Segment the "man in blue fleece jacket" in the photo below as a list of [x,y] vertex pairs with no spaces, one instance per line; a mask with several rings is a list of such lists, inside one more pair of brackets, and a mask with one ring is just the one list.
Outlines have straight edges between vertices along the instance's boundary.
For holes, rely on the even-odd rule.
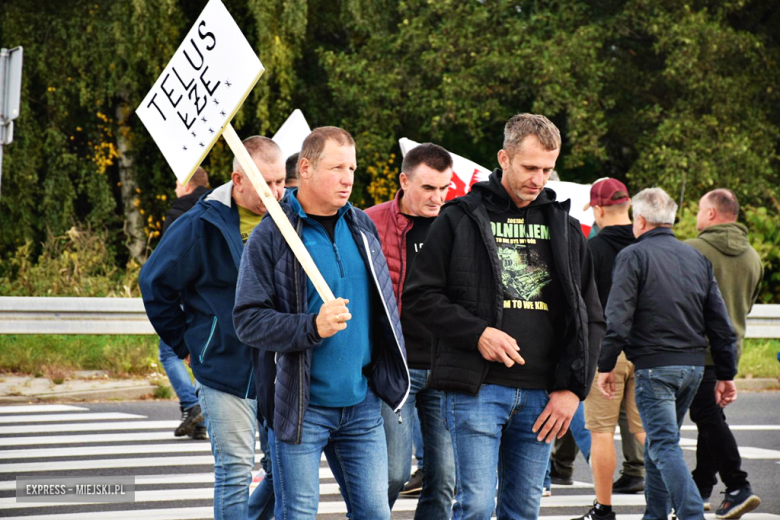
[[397,413],[409,393],[409,378],[399,317],[388,269],[375,226],[364,213],[348,204],[356,167],[355,143],[348,132],[334,126],[315,129],[304,142],[299,161],[300,187],[290,192],[282,207],[337,299],[324,303],[282,237],[275,222],[267,218],[253,232],[242,257],[234,311],[234,323],[239,339],[254,349],[253,358],[259,405],[269,425],[269,440],[274,463],[275,517],[282,519],[315,519],[318,510],[320,457],[324,451],[353,520],[389,520],[387,452],[380,404],[382,399]]
[[[182,359],[189,357],[193,373],[201,386],[198,393],[201,408],[208,421],[208,431],[215,460],[214,514],[216,519],[251,518],[271,518],[270,506],[273,496],[267,484],[259,486],[250,499],[248,494],[255,454],[255,434],[258,420],[256,396],[252,376],[251,349],[239,340],[233,326],[232,314],[239,264],[244,245],[243,235],[248,237],[252,227],[259,222],[266,210],[259,196],[236,160],[230,182],[213,190],[172,224],[142,270],[139,281],[148,317],[160,337]],[[276,197],[280,199],[284,189],[285,169],[281,151],[276,143],[265,137],[255,136],[245,140],[244,145]]]

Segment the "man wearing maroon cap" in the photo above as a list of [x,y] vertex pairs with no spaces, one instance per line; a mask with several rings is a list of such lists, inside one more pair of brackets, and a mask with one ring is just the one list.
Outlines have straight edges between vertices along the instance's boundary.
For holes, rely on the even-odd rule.
[[[607,398],[598,390],[596,378],[584,403],[586,428],[591,432],[591,464],[596,495],[596,501],[588,513],[578,519],[615,519],[615,514],[610,506],[613,487],[612,478],[617,464],[613,437],[622,406],[624,404],[630,430],[640,443],[644,443],[645,435],[634,397],[634,366],[626,358],[625,354],[621,353],[616,366],[616,392],[613,401]],[[585,208],[592,207],[597,225],[601,228],[597,236],[588,241],[593,261],[595,278],[601,304],[605,310],[612,283],[612,272],[617,254],[624,248],[635,241],[629,216],[630,199],[626,186],[616,178],[602,178],[593,184],[590,194],[590,202]],[[619,481],[632,478],[642,482],[633,482],[641,490],[644,486],[644,478],[623,475]]]

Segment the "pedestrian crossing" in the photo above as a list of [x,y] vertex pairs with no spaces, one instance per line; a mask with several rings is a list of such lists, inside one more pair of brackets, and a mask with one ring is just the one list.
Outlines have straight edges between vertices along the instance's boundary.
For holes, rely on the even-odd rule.
[[[89,405],[25,405],[21,406],[0,406],[0,517],[25,519],[78,520],[146,519],[163,520],[213,518],[213,459],[209,442],[173,437],[173,431],[179,422],[175,420],[159,420],[140,413],[106,411],[106,404],[94,411]],[[16,477],[32,478],[124,476],[135,475],[135,501],[131,503],[97,503],[87,500],[76,503],[16,503]],[[541,519],[546,520],[567,520],[584,513],[594,500],[594,490],[590,482],[576,482],[573,486],[554,487],[552,496],[543,498]],[[321,496],[318,519],[325,520],[344,518],[347,511],[332,473],[323,459],[319,474]],[[615,495],[613,505],[622,520],[639,520],[644,504],[644,495]],[[405,520],[413,518],[417,499],[400,498],[393,508],[393,519]],[[745,515],[745,520],[780,520],[780,515],[765,513]],[[262,456],[258,444],[256,459],[258,464]]]

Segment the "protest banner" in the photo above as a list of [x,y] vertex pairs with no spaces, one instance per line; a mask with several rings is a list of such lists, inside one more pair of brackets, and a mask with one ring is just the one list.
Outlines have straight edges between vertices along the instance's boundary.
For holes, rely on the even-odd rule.
[[[569,214],[580,222],[583,232],[587,238],[594,223],[594,218],[592,210],[582,210],[583,206],[590,200],[590,184],[581,184],[569,182],[555,181],[550,180],[546,186],[556,192],[558,201],[572,200]],[[464,195],[470,191],[472,186],[478,182],[487,181],[492,171],[466,158],[450,152],[453,162],[453,172],[447,197],[447,201]],[[400,138],[399,143],[403,155],[420,144],[407,138]]]
[[264,71],[262,64],[221,0],[210,0],[152,88],[136,111],[179,181],[185,185],[219,137],[223,136],[288,244],[325,303],[334,300],[333,294],[257,168],[230,122]]
[[283,156],[286,159],[292,155],[301,151],[303,142],[307,136],[312,132],[302,112],[296,108],[275,134],[272,139],[279,145],[282,150]]

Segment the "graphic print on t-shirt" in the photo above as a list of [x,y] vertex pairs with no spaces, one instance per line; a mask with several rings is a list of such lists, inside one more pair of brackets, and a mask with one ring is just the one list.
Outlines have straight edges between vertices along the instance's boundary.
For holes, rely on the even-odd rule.
[[548,311],[548,305],[543,299],[544,290],[552,280],[552,268],[550,264],[549,245],[550,236],[549,227],[543,224],[526,224],[525,218],[509,218],[504,222],[491,220],[491,228],[498,247],[498,254],[502,269],[502,280],[504,291],[504,309],[540,310]]

